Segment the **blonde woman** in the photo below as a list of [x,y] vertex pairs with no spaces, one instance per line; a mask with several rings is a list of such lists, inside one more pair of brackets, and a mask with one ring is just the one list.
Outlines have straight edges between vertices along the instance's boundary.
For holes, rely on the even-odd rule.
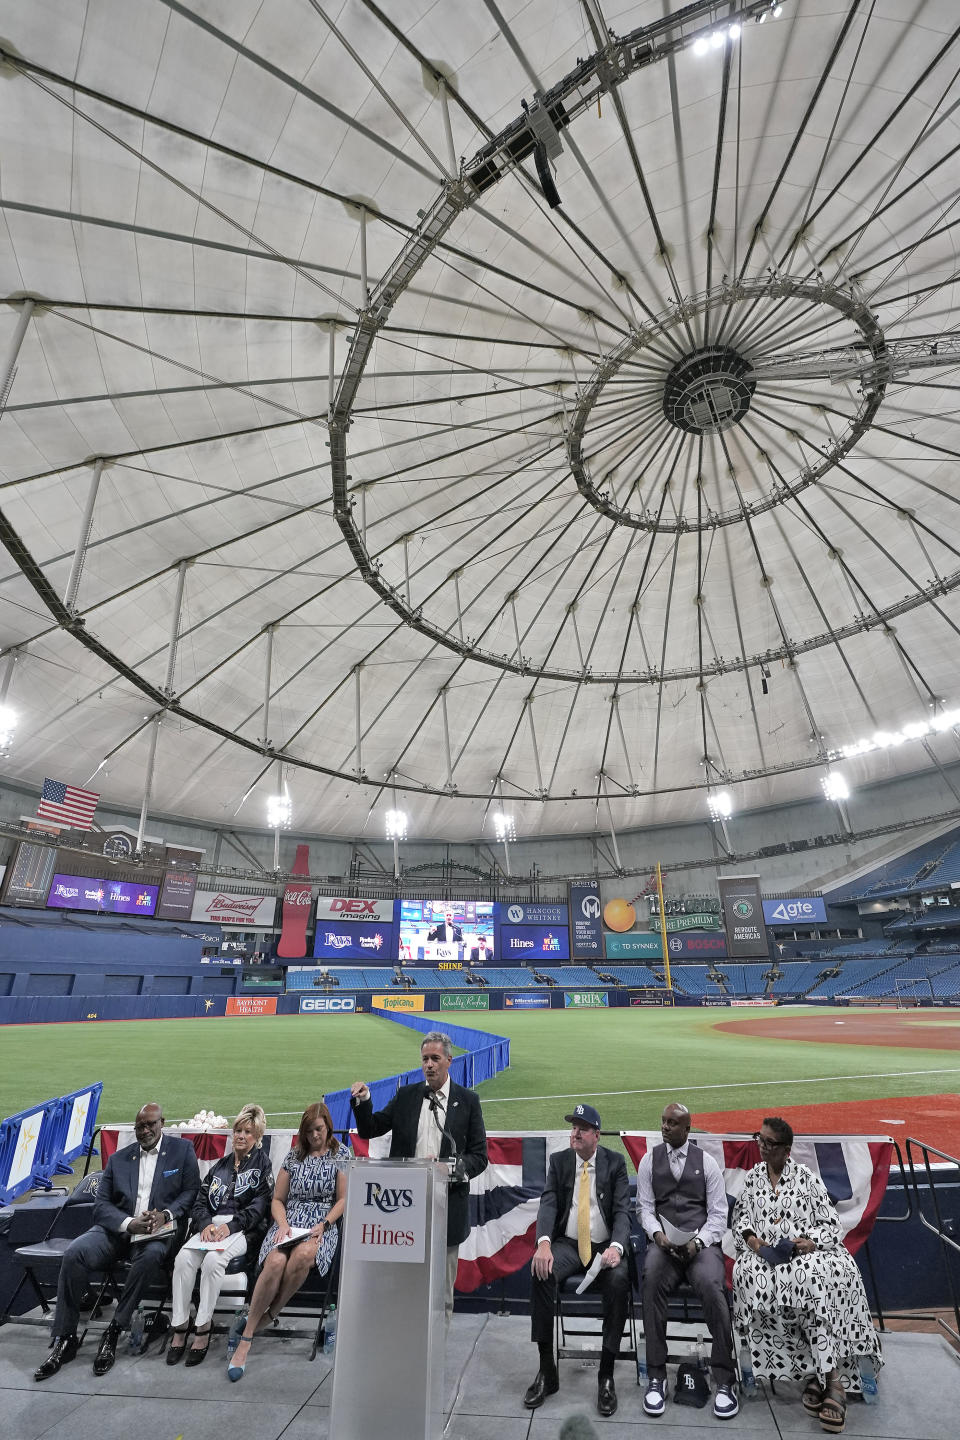
[[185,1355],[190,1305],[196,1274],[200,1269],[200,1295],[195,1321],[195,1339],[185,1361],[187,1368],[202,1363],[209,1347],[213,1313],[228,1262],[247,1252],[248,1243],[255,1244],[265,1228],[273,1185],[271,1162],[261,1143],[267,1121],[262,1107],[249,1103],[239,1111],[232,1128],[232,1150],[210,1170],[203,1183],[191,1216],[193,1234],[177,1255],[173,1277],[172,1330],[165,1363],[174,1365]]

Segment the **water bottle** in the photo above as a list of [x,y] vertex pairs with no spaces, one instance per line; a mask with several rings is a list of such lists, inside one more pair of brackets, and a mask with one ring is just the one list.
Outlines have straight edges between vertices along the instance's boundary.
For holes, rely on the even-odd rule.
[[332,1357],[335,1351],[337,1319],[335,1305],[331,1305],[330,1311],[326,1319],[323,1353],[328,1356]]
[[862,1398],[866,1404],[871,1405],[877,1403],[878,1393],[877,1375],[875,1365],[871,1357],[864,1355],[859,1358],[859,1366],[862,1388]]
[[743,1340],[740,1345],[739,1354],[740,1380],[741,1388],[745,1395],[752,1397],[756,1389],[756,1383],[752,1363],[752,1356],[747,1342]]
[[637,1384],[646,1386],[648,1375],[645,1338],[641,1333],[637,1339],[636,1364],[637,1362]]
[[132,1354],[141,1354],[143,1349],[146,1324],[146,1316],[143,1306],[138,1306],[131,1320],[128,1341],[128,1351]]

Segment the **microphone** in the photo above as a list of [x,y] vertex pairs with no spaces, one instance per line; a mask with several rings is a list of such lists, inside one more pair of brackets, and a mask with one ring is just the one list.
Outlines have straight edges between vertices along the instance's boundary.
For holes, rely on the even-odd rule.
[[442,1122],[443,1113],[440,1107],[437,1093],[426,1083],[424,1087],[425,1097],[429,1102],[431,1113],[441,1137],[448,1139],[451,1147],[450,1166],[450,1179],[452,1183],[466,1183],[467,1178],[462,1157],[458,1155],[457,1144],[455,1138]]

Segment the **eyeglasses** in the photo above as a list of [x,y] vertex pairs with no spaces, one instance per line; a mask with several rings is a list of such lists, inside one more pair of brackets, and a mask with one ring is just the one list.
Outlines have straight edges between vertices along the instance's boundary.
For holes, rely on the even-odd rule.
[[787,1143],[774,1140],[755,1131],[752,1138],[761,1148],[782,1148]]

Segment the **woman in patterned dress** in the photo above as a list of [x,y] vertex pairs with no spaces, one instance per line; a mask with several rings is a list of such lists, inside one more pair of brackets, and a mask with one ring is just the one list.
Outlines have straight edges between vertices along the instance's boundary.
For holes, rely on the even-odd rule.
[[[304,1110],[295,1144],[285,1157],[277,1175],[271,1206],[272,1224],[263,1241],[258,1260],[261,1269],[252,1295],[246,1323],[227,1370],[231,1381],[242,1378],[251,1341],[262,1324],[271,1322],[303,1284],[314,1265],[322,1276],[327,1273],[335,1255],[338,1239],[336,1223],[344,1208],[347,1151],[335,1138],[329,1109],[320,1101]],[[309,1235],[290,1247],[282,1245],[293,1228],[309,1228]]]
[[876,1371],[882,1363],[879,1340],[873,1327],[862,1281],[854,1260],[842,1243],[840,1219],[820,1178],[789,1157],[794,1134],[787,1121],[776,1117],[765,1119],[757,1137],[762,1159],[749,1173],[734,1212],[732,1227],[738,1257],[733,1271],[734,1325],[748,1341],[755,1373],[774,1378],[808,1378],[801,1397],[805,1410],[819,1418],[823,1429],[837,1434],[845,1424],[846,1393],[862,1391],[860,1360],[865,1356]]

